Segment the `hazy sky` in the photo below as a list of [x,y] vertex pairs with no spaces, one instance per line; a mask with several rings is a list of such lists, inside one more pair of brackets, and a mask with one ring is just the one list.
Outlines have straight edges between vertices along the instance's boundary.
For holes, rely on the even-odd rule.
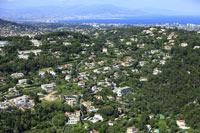
[[183,14],[198,15],[200,16],[200,0],[0,0],[0,7],[3,8],[19,8],[41,6],[46,5],[44,6],[53,5],[59,6],[68,5],[98,5],[109,4],[117,6],[122,7],[133,9],[149,9],[149,10],[153,8],[160,9],[164,9],[173,10],[178,12],[182,12]]

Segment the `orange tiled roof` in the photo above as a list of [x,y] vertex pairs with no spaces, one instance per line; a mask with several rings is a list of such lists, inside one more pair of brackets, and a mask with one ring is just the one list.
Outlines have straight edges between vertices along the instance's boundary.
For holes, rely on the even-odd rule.
[[136,127],[132,126],[130,127],[127,128],[129,129],[134,129]]
[[185,120],[178,120],[178,122],[185,122]]

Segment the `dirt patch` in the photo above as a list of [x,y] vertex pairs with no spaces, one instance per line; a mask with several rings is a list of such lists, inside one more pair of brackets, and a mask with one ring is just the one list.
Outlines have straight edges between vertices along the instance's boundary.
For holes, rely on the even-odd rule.
[[40,99],[40,100],[53,101],[57,100],[59,97],[55,95],[54,94],[58,91],[54,91],[50,93],[46,96]]

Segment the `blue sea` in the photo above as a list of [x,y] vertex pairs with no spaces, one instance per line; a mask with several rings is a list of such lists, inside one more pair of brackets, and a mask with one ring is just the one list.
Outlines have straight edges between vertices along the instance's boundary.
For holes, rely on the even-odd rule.
[[92,23],[109,24],[162,24],[167,23],[174,24],[172,23],[187,24],[193,24],[200,25],[200,16],[190,17],[192,16],[186,16],[182,17],[178,16],[174,17],[169,17],[163,16],[165,17],[142,17],[130,18],[112,19],[86,19],[80,20],[82,19],[76,20],[61,20],[57,22],[72,23]]

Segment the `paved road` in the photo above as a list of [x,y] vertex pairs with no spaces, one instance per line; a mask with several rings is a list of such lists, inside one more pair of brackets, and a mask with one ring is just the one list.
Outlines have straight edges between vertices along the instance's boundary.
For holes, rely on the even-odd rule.
[[80,60],[82,61],[78,63],[75,68],[76,73],[77,73],[79,66],[79,65],[83,63],[85,59],[84,60]]
[[81,114],[80,120],[81,122],[84,116],[83,112],[82,111],[82,99],[83,95],[81,93],[79,103]]

